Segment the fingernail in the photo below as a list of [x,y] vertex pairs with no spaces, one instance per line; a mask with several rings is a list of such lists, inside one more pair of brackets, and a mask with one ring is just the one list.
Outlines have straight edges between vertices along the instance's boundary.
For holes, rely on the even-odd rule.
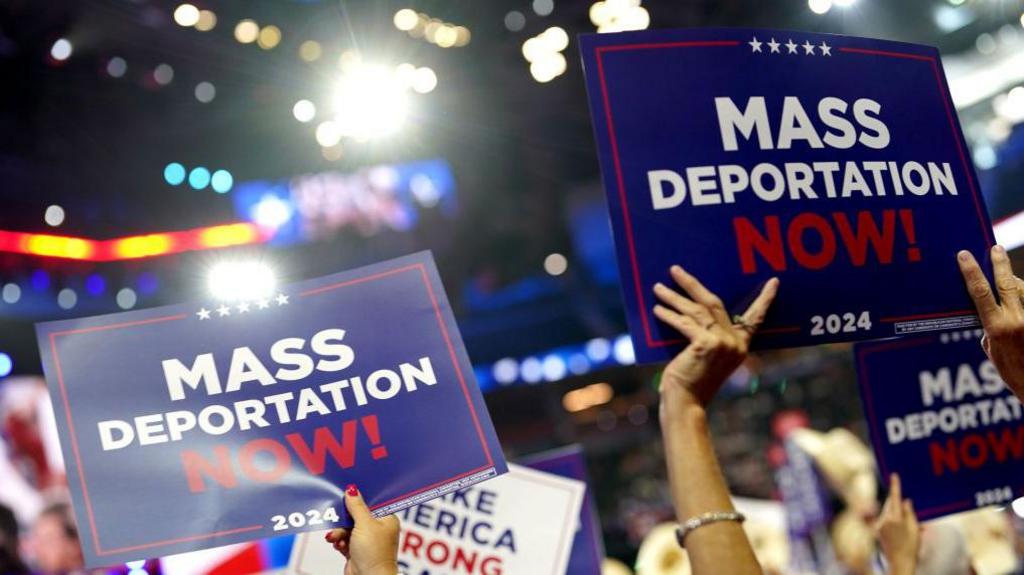
[[329,530],[326,534],[325,532],[325,540],[329,542],[331,541],[330,536],[331,536],[331,532]]
[[664,289],[666,287],[660,282],[658,282],[654,284],[654,290],[656,291]]
[[683,269],[678,265],[673,265],[670,269],[672,272],[677,273],[683,273]]
[[996,253],[1001,254],[1005,254],[1006,252],[1005,248],[1003,246],[996,244],[993,248],[993,252]]
[[358,496],[359,494],[358,488],[357,488],[355,484],[349,484],[346,489],[346,493],[350,496]]
[[965,262],[969,261],[971,257],[971,253],[965,250],[962,250],[958,252],[957,256],[960,261]]

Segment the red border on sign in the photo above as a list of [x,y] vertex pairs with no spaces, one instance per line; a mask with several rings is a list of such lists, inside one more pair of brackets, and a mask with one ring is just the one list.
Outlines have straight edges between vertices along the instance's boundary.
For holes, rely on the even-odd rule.
[[[100,547],[93,508],[83,467],[56,343],[56,336],[95,332],[184,319],[187,313],[136,321],[50,332],[48,337],[71,441],[71,446],[76,463],[95,553],[99,557],[160,546],[259,530],[264,529],[263,525],[248,526],[222,531],[105,550]],[[305,297],[409,271],[419,271],[437,319],[438,325],[448,350],[488,464],[460,474],[454,477],[413,491],[394,500],[377,505],[373,509],[407,498],[495,466],[493,457],[471,396],[438,301],[424,264],[418,263],[363,277],[300,292],[299,297]]]
[[[685,339],[655,340],[652,334],[640,278],[631,219],[627,202],[623,175],[604,70],[603,57],[604,53],[634,50],[700,47],[735,47],[740,45],[740,41],[682,41],[676,42],[627,44],[611,46],[599,46],[595,48],[595,56],[610,145],[619,197],[637,304],[648,349],[684,343]],[[953,117],[948,98],[944,96],[942,79],[936,60],[933,56],[845,47],[839,47],[840,52],[917,60],[930,62],[934,71],[939,95],[942,99],[951,130],[980,222],[987,247],[992,248],[991,229],[987,228],[983,209]],[[883,323],[937,317],[957,317],[966,313],[975,314],[974,310],[957,310],[948,312],[930,313],[892,318],[882,318]],[[800,332],[802,328],[795,326],[785,326],[759,331],[763,334]]]

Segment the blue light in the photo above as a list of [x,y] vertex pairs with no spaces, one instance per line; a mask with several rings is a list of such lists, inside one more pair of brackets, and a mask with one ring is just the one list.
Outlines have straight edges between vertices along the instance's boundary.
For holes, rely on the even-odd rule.
[[179,163],[173,162],[168,164],[167,164],[164,170],[164,178],[167,183],[174,186],[180,185],[185,180],[186,174],[185,167]]
[[91,274],[85,281],[85,288],[88,293],[94,296],[99,296],[105,291],[106,285],[105,279],[100,274]]
[[6,353],[0,351],[0,377],[5,377],[10,374],[13,368],[13,362],[10,356]]
[[214,191],[218,193],[226,193],[231,190],[233,183],[233,177],[229,171],[221,169],[216,171],[212,174],[211,185]]
[[34,271],[31,276],[30,282],[33,288],[37,291],[46,291],[50,286],[50,275],[44,270],[40,269]]
[[197,190],[202,190],[209,185],[211,176],[209,171],[203,167],[196,167],[189,173],[188,180],[191,187]]
[[152,272],[141,272],[137,278],[136,283],[139,292],[144,295],[151,295],[156,292],[159,287],[159,280]]

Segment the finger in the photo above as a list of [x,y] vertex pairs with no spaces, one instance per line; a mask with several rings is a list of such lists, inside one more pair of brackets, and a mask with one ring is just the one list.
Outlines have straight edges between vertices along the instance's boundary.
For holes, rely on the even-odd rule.
[[328,531],[325,535],[325,540],[331,543],[334,543],[343,539],[347,539],[349,535],[349,529],[339,528]]
[[982,336],[981,342],[981,346],[987,357],[991,359],[990,346],[990,342],[988,338],[987,334]]
[[777,293],[779,282],[778,278],[771,278],[762,288],[760,293],[747,309],[742,316],[745,324],[753,327],[751,331],[746,330],[742,330],[748,340],[753,335],[753,331],[764,321],[766,314]]
[[983,325],[987,325],[991,323],[1000,309],[992,292],[991,287],[974,257],[970,252],[963,250],[958,253],[958,263],[969,293],[977,308]]
[[662,302],[679,313],[693,317],[700,325],[705,326],[715,321],[709,311],[703,306],[694,302],[688,298],[659,282],[654,285],[654,292],[657,298]]
[[363,498],[361,493],[356,486],[353,484],[348,486],[346,490],[345,501],[346,507],[357,525],[361,522],[367,523],[372,521],[374,518],[371,512]]
[[717,322],[723,327],[729,327],[732,323],[721,300],[709,290],[694,276],[685,271],[682,267],[675,265],[670,270],[672,277],[686,292],[694,301],[702,305],[710,311]]
[[895,500],[898,504],[903,501],[902,494],[902,489],[900,477],[897,473],[892,473],[890,476],[890,489],[889,498]]
[[918,529],[918,521],[912,500],[904,500],[903,507],[903,514],[910,527],[914,529]]
[[671,310],[668,308],[660,305],[656,305],[653,310],[656,317],[674,328],[691,341],[698,338],[703,335],[706,331],[702,326],[698,325],[694,319]]
[[999,295],[1000,305],[1004,308],[1020,313],[1022,308],[1018,287],[1018,279],[1014,276],[1010,260],[1004,246],[997,245],[992,248],[991,253],[995,281]]

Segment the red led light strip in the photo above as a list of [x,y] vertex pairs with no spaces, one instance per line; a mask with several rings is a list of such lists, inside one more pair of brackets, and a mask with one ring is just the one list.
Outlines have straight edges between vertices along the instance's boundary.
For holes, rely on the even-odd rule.
[[176,253],[264,243],[272,237],[273,233],[252,223],[235,223],[176,231],[124,237],[105,240],[95,240],[84,238],[0,230],[0,252],[18,253],[28,255],[86,261],[117,261],[159,256]]

